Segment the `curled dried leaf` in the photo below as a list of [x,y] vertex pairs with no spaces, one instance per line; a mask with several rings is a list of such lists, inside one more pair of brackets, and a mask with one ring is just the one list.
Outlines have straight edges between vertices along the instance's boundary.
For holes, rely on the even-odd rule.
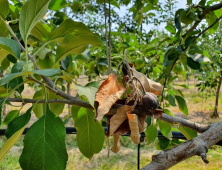
[[110,120],[110,135],[114,134],[114,133],[127,118],[127,116],[126,112],[131,110],[132,108],[132,106],[124,105],[124,106],[117,110],[117,112]]
[[95,102],[98,102],[97,114],[97,118],[95,118],[99,121],[102,120],[103,116],[108,113],[111,107],[122,95],[125,91],[125,87],[124,89],[120,84],[117,79],[117,76],[114,74],[110,74],[108,78],[103,82],[99,88],[95,98]]
[[140,142],[140,136],[141,136],[139,132],[138,120],[138,116],[135,114],[131,114],[131,111],[128,111],[127,114],[130,128],[131,132],[131,136],[130,134],[131,139],[135,144],[139,144]]
[[120,135],[113,134],[113,147],[112,145],[111,149],[113,153],[117,153],[120,149],[121,146],[120,141]]
[[139,114],[138,119],[139,133],[143,132],[146,128],[147,127],[147,123],[145,122],[146,120],[146,116],[144,115],[140,115]]
[[[136,77],[141,82],[144,87],[146,92],[151,92],[157,95],[161,95],[162,93],[163,88],[161,84],[153,81],[149,79],[143,74],[139,72],[136,71],[135,68],[132,68],[131,70],[134,77]],[[142,88],[140,84],[135,80],[134,79],[135,83],[140,90],[142,90]]]

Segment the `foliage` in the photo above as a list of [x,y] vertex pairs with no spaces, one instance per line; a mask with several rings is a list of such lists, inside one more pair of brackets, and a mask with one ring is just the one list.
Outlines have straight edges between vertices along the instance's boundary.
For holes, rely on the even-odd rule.
[[[215,0],[194,2],[191,0],[187,0],[187,8],[174,10],[175,0],[164,2],[156,0],[134,1],[126,0],[122,1],[114,0],[106,4],[100,0],[69,1],[63,0],[44,0],[40,1],[30,0],[25,1],[5,0],[0,0],[0,60],[2,77],[0,81],[0,106],[1,112],[5,105],[11,105],[9,97],[15,96],[22,104],[21,109],[26,103],[22,94],[25,85],[35,88],[36,92],[33,97],[33,106],[23,114],[19,110],[13,110],[8,113],[3,122],[7,127],[6,134],[7,140],[0,150],[0,160],[19,138],[30,119],[32,110],[38,119],[30,128],[24,139],[24,148],[19,161],[22,169],[29,169],[33,167],[43,169],[65,169],[68,158],[65,143],[65,127],[59,115],[63,112],[65,104],[72,104],[71,113],[77,129],[77,144],[83,155],[90,159],[102,149],[105,136],[102,126],[102,122],[110,120],[112,134],[123,135],[126,125],[131,133],[131,139],[138,145],[141,133],[146,128],[146,133],[148,145],[157,139],[158,128],[166,138],[158,140],[157,148],[166,149],[173,147],[172,128],[179,130],[189,139],[196,137],[196,132],[182,126],[174,127],[169,123],[162,120],[153,121],[146,119],[146,115],[139,116],[130,113],[136,108],[141,107],[142,98],[147,92],[151,92],[159,96],[159,109],[154,108],[146,110],[152,116],[160,117],[163,111],[168,115],[172,115],[169,108],[178,106],[181,112],[188,116],[189,112],[184,95],[176,86],[175,80],[181,77],[187,77],[191,74],[196,73],[199,80],[198,90],[210,92],[214,91],[220,84],[218,80],[222,74],[221,55],[221,25],[220,21],[222,13],[221,7],[215,7],[219,2]],[[116,115],[111,118],[102,117],[112,109],[113,104],[120,102],[121,96],[125,97],[123,104],[128,108],[116,109]],[[113,53],[107,56],[107,26],[104,21],[110,11],[109,25],[112,23],[109,44]],[[71,84],[77,88],[77,97],[65,93],[67,83]],[[81,75],[86,75],[90,81],[87,85],[78,84],[77,80]],[[116,9],[120,9],[124,7],[129,8],[124,16],[120,17]],[[101,84],[98,78],[109,74],[111,76]],[[148,31],[143,28],[149,24],[153,24],[155,28]],[[124,73],[124,63],[135,67],[127,68],[127,74]],[[118,77],[110,73],[108,68],[117,73]],[[164,30],[157,30],[158,26],[163,26]],[[135,101],[134,105],[130,105],[130,101]],[[190,89],[185,85],[179,85],[185,88]],[[111,9],[106,8],[111,4]],[[132,74],[134,77],[126,77]],[[143,85],[137,85],[138,81]],[[95,115],[98,121],[94,120]]]

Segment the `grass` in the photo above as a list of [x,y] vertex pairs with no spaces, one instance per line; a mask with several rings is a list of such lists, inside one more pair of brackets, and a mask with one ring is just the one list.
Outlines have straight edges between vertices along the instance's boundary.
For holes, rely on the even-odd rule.
[[[132,143],[129,137],[121,137],[121,147],[120,151],[116,154],[110,152],[110,155],[108,159],[108,153],[106,147],[106,142],[102,150],[99,154],[94,155],[94,157],[90,160],[84,157],[77,148],[76,137],[75,135],[67,135],[66,140],[66,144],[68,151],[69,157],[66,170],[74,170],[72,169],[81,170],[135,170],[137,167],[137,146]],[[176,169],[185,170],[191,170],[195,169],[200,170],[204,169],[209,170],[219,170],[222,165],[222,160],[221,162],[222,154],[222,147],[218,146],[214,146],[208,151],[207,158],[211,162],[207,165],[202,161],[200,157],[196,156],[182,162],[169,169],[172,170],[178,170]],[[0,165],[0,170],[8,170],[21,169],[18,162],[19,161],[19,157],[22,151],[22,138],[16,144],[4,158]],[[152,156],[156,151],[155,147],[155,143],[148,146],[145,141],[144,143],[141,143],[141,148],[140,167],[143,167],[148,164],[151,160]],[[5,140],[5,137],[0,137],[0,144],[2,145]],[[110,143],[112,143],[112,139],[110,139]]]

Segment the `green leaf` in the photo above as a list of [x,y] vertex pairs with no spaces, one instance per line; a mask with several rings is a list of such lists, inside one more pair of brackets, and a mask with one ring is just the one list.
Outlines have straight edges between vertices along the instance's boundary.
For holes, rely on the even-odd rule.
[[62,120],[49,110],[48,105],[46,108],[46,113],[37,121],[32,125],[26,134],[24,138],[24,147],[21,155],[19,161],[20,165],[23,170],[33,170],[33,168],[40,169],[53,169],[51,170],[59,169],[63,170],[66,168],[66,164],[68,160],[68,154],[67,154],[65,142],[66,130],[62,121]]
[[99,122],[94,120],[95,115],[93,111],[94,110],[84,109],[86,108],[81,108],[78,113],[78,115],[75,122],[75,126],[77,130],[77,142],[79,149],[83,155],[90,159],[94,156],[93,155],[100,152],[103,146],[105,134],[104,136],[104,130],[102,126],[101,126]]
[[20,110],[13,110],[8,113],[7,114],[3,122],[4,124],[8,125],[11,121],[19,116],[19,114]]
[[151,125],[151,122],[152,118],[148,116],[147,115],[145,123],[146,122],[147,123],[147,127]]
[[189,5],[192,4],[192,0],[187,0],[187,4]]
[[[4,22],[5,21],[0,20],[0,37],[7,37],[9,34],[8,28],[7,27]],[[2,0],[0,0],[0,1],[1,1]]]
[[100,83],[98,82],[91,82],[85,85],[86,86],[77,85],[77,91],[80,96],[86,96],[86,97],[91,105],[94,107],[94,104],[96,92],[97,92],[100,85]]
[[[40,103],[38,104],[37,104],[33,107],[33,111],[38,119],[42,117],[45,112],[46,106],[46,104],[44,103]],[[41,99],[45,99],[45,94],[44,89],[43,91],[42,89],[38,91],[34,94],[33,99],[37,99],[37,100]]]
[[197,132],[189,128],[181,126],[180,125],[178,129],[187,139],[188,140],[189,140],[193,138],[197,137]]
[[57,51],[56,58],[56,62],[60,61],[61,60],[66,56],[70,54],[78,54],[83,52],[89,44],[93,45],[94,46],[99,47],[103,44],[101,40],[98,36],[90,35],[81,35],[77,36],[70,34],[65,36],[63,42],[58,46]]
[[84,34],[93,34],[88,27],[84,24],[80,22],[76,22],[70,19],[65,20],[58,28],[57,28],[51,32],[48,36],[48,41],[51,41],[62,42],[62,41],[65,36],[66,35],[70,33],[77,35]]
[[88,62],[89,58],[84,54],[77,54],[74,59],[75,61],[79,61],[84,63]]
[[31,31],[36,24],[43,18],[47,11],[48,5],[50,1],[51,0],[43,0],[39,1],[33,0],[28,0],[22,7],[20,12],[20,16],[19,21],[20,21],[19,25],[19,29],[22,37],[25,43],[26,43],[28,36]]
[[170,25],[168,25],[164,28],[167,30],[172,34],[176,34],[176,30],[174,26],[169,24]]
[[169,144],[170,140],[166,138],[158,138],[159,140],[159,144],[161,149],[163,150],[167,149],[167,148]]
[[192,41],[197,37],[194,36],[190,36],[192,37],[188,37],[185,41],[185,46],[186,48],[190,46],[188,45],[190,45],[194,42]]
[[172,124],[169,123],[162,120],[158,120],[159,127],[161,132],[165,137],[170,138],[172,137],[172,131],[171,133]]
[[[63,111],[65,104],[59,103],[50,103],[49,105],[49,109],[54,113],[58,115],[60,115]],[[65,99],[63,98],[60,96],[59,96],[52,92],[48,92],[48,99]]]
[[[208,24],[209,27],[211,25],[216,21],[217,17],[214,12],[215,11],[210,11],[212,12],[208,12],[210,13],[206,15],[206,20]],[[219,26],[219,22],[217,22],[214,26],[209,29],[208,30],[209,33],[212,34],[216,31]]]
[[61,73],[61,70],[59,69],[43,69],[41,70],[32,70],[33,73],[40,75],[47,76],[45,77],[53,76],[53,75]]
[[169,115],[174,116],[168,109],[164,109],[164,113]]
[[191,69],[195,70],[199,70],[201,66],[199,62],[195,61],[190,57],[187,57],[187,64]]
[[13,63],[17,63],[17,60],[13,55],[9,54],[8,53],[7,58],[8,60]]
[[38,22],[32,30],[31,33],[34,37],[43,42],[46,42],[47,41],[47,37],[48,35],[51,31],[51,30],[48,25],[41,22]]
[[59,10],[64,7],[65,7],[66,3],[66,0],[51,0],[49,4],[49,7],[48,8],[52,10]]
[[27,75],[32,73],[30,70],[29,72],[25,72],[21,73],[22,72],[18,73],[10,73],[4,76],[2,80],[1,81],[1,86],[6,84],[7,83],[12,79],[23,75]]
[[21,49],[18,43],[15,41],[14,40],[1,37],[0,38],[0,62],[9,54],[13,55],[14,56],[18,59],[20,59],[20,55]]
[[169,104],[173,106],[176,106],[175,101],[175,96],[171,94],[169,94],[168,97]]
[[23,128],[22,128],[12,135],[2,146],[0,152],[0,163],[1,161],[8,152],[12,147],[18,140],[22,134],[25,128],[24,126]]
[[9,12],[9,4],[8,0],[0,0],[0,5],[1,3],[0,8],[0,19],[1,17],[4,21],[7,16]]
[[76,105],[72,105],[71,110],[71,114],[74,121],[76,121],[76,118],[77,120],[79,110],[81,107]]
[[158,135],[158,131],[156,127],[152,124],[146,129],[145,133],[148,144],[149,144],[153,143]]
[[8,139],[15,133],[20,129],[24,127],[29,121],[31,117],[31,115],[32,107],[28,109],[25,114],[22,115],[14,119],[8,124],[8,128],[6,130],[5,135],[7,138]]
[[175,96],[179,106],[179,108],[187,117],[188,115],[188,109],[185,101],[183,97],[179,96],[175,95],[177,96]]

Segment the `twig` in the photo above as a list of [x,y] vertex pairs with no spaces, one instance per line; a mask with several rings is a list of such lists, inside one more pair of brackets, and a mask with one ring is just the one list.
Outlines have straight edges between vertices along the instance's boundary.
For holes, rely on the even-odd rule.
[[192,27],[187,31],[186,32],[182,37],[184,37],[182,38],[186,37],[187,34],[195,29],[196,29],[196,28],[199,24],[205,17],[209,12],[220,9],[221,7],[222,9],[222,2],[218,4],[216,4],[214,5],[204,9],[203,12],[199,17],[200,21],[196,21]]
[[109,1],[109,48],[108,63],[108,74],[111,74],[111,53],[112,49],[111,40],[111,4],[110,0]]
[[195,41],[203,34],[208,30],[214,26],[222,17],[222,14],[220,17],[215,20],[215,22],[205,29],[200,33],[198,35],[193,41],[194,42]]
[[176,58],[172,66],[165,79],[162,92],[161,97],[162,95],[161,100],[162,103],[163,101],[163,109],[164,107],[164,103],[163,96],[164,90],[166,86],[167,81],[170,74],[178,59],[179,58]]

